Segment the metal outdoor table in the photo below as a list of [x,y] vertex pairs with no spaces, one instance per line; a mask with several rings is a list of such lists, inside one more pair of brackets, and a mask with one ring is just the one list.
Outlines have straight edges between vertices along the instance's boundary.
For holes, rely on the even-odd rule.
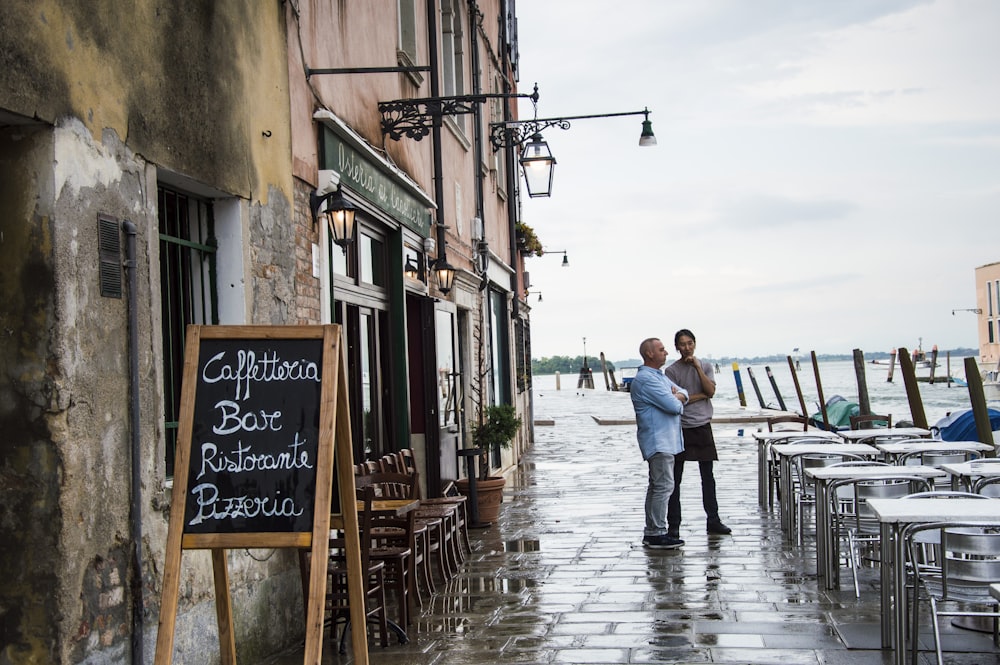
[[818,467],[805,469],[805,474],[816,481],[816,541],[817,575],[827,590],[839,589],[840,568],[839,563],[839,538],[834,538],[830,509],[832,498],[832,492],[842,481],[857,480],[873,480],[904,476],[911,476],[915,478],[929,478],[944,477],[945,471],[927,466],[910,466],[906,467],[884,466],[864,466],[856,467],[847,466],[843,467]]
[[945,451],[964,452],[970,450],[984,452],[993,450],[994,446],[976,441],[948,441],[928,439],[917,441],[893,442],[876,442],[874,446],[886,455],[886,461],[893,462],[903,455],[910,453],[938,451]]
[[793,512],[794,508],[791,489],[792,484],[791,471],[791,462],[793,458],[801,455],[850,453],[848,454],[876,456],[879,450],[866,444],[848,443],[839,443],[832,441],[828,443],[794,443],[775,444],[771,446],[771,450],[779,456],[779,475],[781,488],[779,506],[782,528],[786,536],[794,532],[795,525]]
[[771,445],[800,438],[818,438],[834,440],[839,439],[835,433],[822,430],[809,431],[799,430],[783,430],[779,431],[767,432],[759,431],[752,434],[757,443],[758,473],[758,504],[762,506],[773,507],[773,488],[770,483],[769,462],[769,452]]
[[979,478],[1000,476],[1000,460],[990,459],[988,460],[975,460],[968,462],[941,465],[941,469],[951,476],[951,490],[958,490],[971,491],[974,484]]
[[894,662],[898,665],[906,665],[906,589],[905,544],[900,537],[903,529],[909,524],[951,521],[969,523],[995,524],[1000,523],[1000,506],[997,499],[947,498],[921,498],[911,499],[902,498],[898,499],[872,499],[867,503],[881,523],[881,544],[883,559],[881,571],[882,633],[882,646],[894,648]]
[[872,443],[870,440],[886,440],[908,438],[919,438],[931,436],[931,431],[927,429],[914,427],[900,427],[898,428],[878,428],[855,430],[845,430],[836,432],[840,437],[847,441]]

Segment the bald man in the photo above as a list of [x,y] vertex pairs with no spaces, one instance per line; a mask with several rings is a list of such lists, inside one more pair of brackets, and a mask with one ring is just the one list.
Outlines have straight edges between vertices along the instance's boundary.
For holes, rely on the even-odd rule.
[[636,416],[638,444],[643,458],[648,464],[649,477],[645,501],[645,523],[643,545],[655,549],[674,549],[683,546],[684,541],[668,534],[666,517],[668,500],[674,488],[673,473],[675,456],[683,452],[680,418],[688,398],[687,392],[665,376],[661,370],[666,361],[667,351],[660,338],[647,338],[640,344],[639,351],[644,363],[639,369],[630,387],[630,393]]

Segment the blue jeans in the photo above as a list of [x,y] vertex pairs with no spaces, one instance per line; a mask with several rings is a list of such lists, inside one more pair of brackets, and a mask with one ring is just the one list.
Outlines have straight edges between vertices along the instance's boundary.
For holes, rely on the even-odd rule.
[[667,534],[666,514],[667,510],[667,504],[674,487],[674,455],[665,453],[656,453],[647,460],[649,468],[649,479],[645,501],[645,536],[658,536]]

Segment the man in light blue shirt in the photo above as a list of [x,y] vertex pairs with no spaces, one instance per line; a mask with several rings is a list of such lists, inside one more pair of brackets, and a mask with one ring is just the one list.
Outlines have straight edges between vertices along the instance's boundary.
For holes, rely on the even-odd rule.
[[666,517],[668,500],[673,490],[674,456],[683,451],[680,418],[689,394],[670,380],[661,371],[668,352],[659,338],[648,338],[641,343],[639,351],[644,363],[639,369],[630,386],[630,393],[636,415],[638,446],[649,467],[649,479],[645,501],[645,523],[643,545],[658,549],[673,549],[683,546],[683,540],[668,535]]

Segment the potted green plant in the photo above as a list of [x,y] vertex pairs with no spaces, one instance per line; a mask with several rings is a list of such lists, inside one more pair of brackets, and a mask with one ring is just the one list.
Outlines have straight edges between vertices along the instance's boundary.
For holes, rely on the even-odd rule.
[[527,257],[534,256],[541,256],[545,253],[542,244],[532,227],[522,222],[518,222],[515,226],[515,230],[518,247],[521,253]]
[[[472,439],[473,446],[482,450],[476,487],[477,501],[480,523],[494,522],[498,516],[505,480],[502,476],[496,477],[490,476],[490,463],[495,451],[509,448],[522,423],[513,405],[503,404],[489,406],[484,410],[482,422],[472,427]],[[457,483],[460,491],[468,495],[469,479],[462,479]]]

